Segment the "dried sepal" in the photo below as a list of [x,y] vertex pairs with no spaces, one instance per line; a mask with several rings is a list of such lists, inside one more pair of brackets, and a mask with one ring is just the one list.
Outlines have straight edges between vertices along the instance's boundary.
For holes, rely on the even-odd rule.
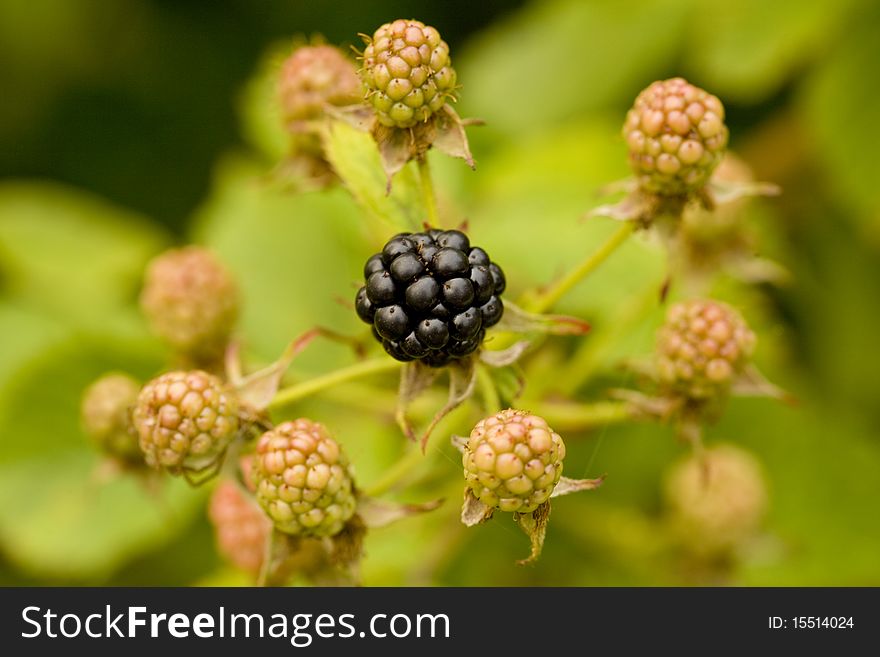
[[424,503],[418,503],[404,504],[379,500],[371,497],[361,496],[358,501],[357,513],[361,518],[366,527],[372,529],[384,527],[411,516],[435,510],[443,503],[442,499],[434,500]]
[[384,126],[377,123],[372,131],[373,137],[377,144],[383,169],[387,179],[386,194],[390,194],[392,179],[412,159],[423,157],[428,148],[417,138],[416,129],[403,129]]
[[590,331],[589,323],[579,318],[561,315],[541,314],[529,312],[509,301],[505,301],[504,308],[504,314],[497,326],[497,330],[523,334],[533,334],[531,333],[558,335],[583,335]]
[[[469,147],[468,139],[465,130],[466,124],[452,107],[446,104],[435,117],[432,145],[441,152],[455,158],[463,159],[472,170],[476,168],[475,162]],[[471,120],[466,125],[481,125],[480,121]]]
[[764,374],[754,365],[750,363],[733,381],[731,387],[731,395],[745,397],[765,397],[779,400],[791,404],[797,403],[795,397],[780,387],[768,380]]
[[473,358],[466,358],[449,366],[449,388],[447,401],[443,407],[436,413],[423,433],[420,441],[423,452],[426,448],[427,442],[435,427],[450,413],[471,397],[475,388],[477,377],[476,367]]
[[465,487],[464,498],[461,513],[461,521],[465,526],[470,527],[483,523],[490,519],[493,515],[494,509],[484,504],[477,498],[469,487]]
[[360,562],[363,555],[363,544],[367,531],[367,526],[359,515],[355,514],[346,524],[342,531],[328,539],[329,545],[329,559],[332,564],[346,574],[355,582],[359,582]]
[[684,405],[684,401],[680,398],[653,396],[629,389],[613,389],[609,391],[609,397],[628,403],[636,417],[666,421],[672,418]]
[[515,364],[526,352],[532,343],[527,340],[522,340],[505,349],[501,350],[492,350],[484,349],[480,351],[479,358],[481,362],[493,368],[503,368]]
[[731,203],[747,198],[756,197],[771,197],[780,195],[782,191],[780,186],[767,182],[743,181],[721,179],[715,175],[709,182],[705,191],[708,198],[714,206]]
[[247,375],[243,374],[240,356],[240,346],[236,343],[232,343],[227,350],[225,362],[227,379],[235,389],[242,404],[257,415],[263,414],[273,400],[279,389],[284,375],[295,358],[311,344],[316,338],[321,337],[352,344],[357,352],[361,347],[357,342],[322,327],[316,327],[307,331],[288,344],[279,359],[260,370]]
[[548,501],[542,504],[532,512],[523,514],[515,513],[514,520],[522,530],[529,538],[531,546],[529,557],[517,561],[517,565],[528,565],[533,563],[539,558],[542,551],[546,535],[547,527],[551,510],[551,503]]
[[417,360],[404,364],[401,370],[397,404],[395,418],[404,435],[411,440],[415,441],[417,437],[407,415],[408,408],[423,392],[429,388],[440,374],[440,370],[426,366]]
[[604,475],[594,479],[575,479],[562,476],[551,494],[551,499],[583,491],[595,490],[601,486],[605,479]]

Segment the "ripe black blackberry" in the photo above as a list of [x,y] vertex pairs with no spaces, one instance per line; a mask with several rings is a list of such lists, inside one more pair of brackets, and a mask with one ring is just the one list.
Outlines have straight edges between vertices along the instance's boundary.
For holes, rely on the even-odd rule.
[[474,352],[483,341],[486,329],[498,323],[503,315],[503,304],[500,297],[506,286],[504,274],[483,249],[471,246],[468,237],[460,231],[432,229],[422,233],[401,233],[389,240],[381,252],[368,259],[364,268],[366,283],[356,294],[356,308],[359,318],[373,326],[373,334],[391,356],[400,361],[418,360],[432,367],[440,367]]

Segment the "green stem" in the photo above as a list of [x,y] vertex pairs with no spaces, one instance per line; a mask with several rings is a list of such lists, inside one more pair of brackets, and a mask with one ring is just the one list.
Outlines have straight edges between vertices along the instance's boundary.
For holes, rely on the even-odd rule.
[[477,377],[478,383],[485,406],[486,413],[494,413],[501,410],[501,401],[494,381],[486,366],[482,364],[477,364]]
[[367,488],[364,492],[368,497],[378,497],[397,486],[400,482],[410,475],[415,468],[425,463],[427,458],[418,444],[412,444],[409,449],[400,459],[387,469],[382,477],[371,486]]
[[301,383],[279,390],[268,407],[273,408],[281,407],[310,396],[339,384],[366,376],[398,370],[403,363],[389,358],[379,358],[360,362]]
[[625,222],[599,249],[591,254],[575,268],[559,280],[530,300],[525,306],[527,310],[537,313],[542,313],[556,305],[560,299],[586,277],[600,266],[617,248],[623,244],[632,233],[636,226],[635,222]]
[[427,219],[430,226],[435,227],[439,227],[439,221],[436,198],[427,153],[417,159],[423,198],[427,213]]
[[556,389],[568,396],[573,395],[584,383],[590,379],[602,364],[603,354],[607,354],[621,335],[628,335],[628,331],[641,324],[639,331],[640,336],[647,327],[643,322],[649,313],[657,307],[658,299],[657,289],[652,284],[645,293],[631,298],[604,327],[592,333],[589,340],[582,341],[580,347],[569,357],[565,368],[555,381]]
[[602,401],[590,403],[580,404],[545,402],[541,407],[541,414],[556,430],[579,430],[605,426],[609,424],[620,423],[633,419],[634,415],[632,409],[628,403],[615,401]]

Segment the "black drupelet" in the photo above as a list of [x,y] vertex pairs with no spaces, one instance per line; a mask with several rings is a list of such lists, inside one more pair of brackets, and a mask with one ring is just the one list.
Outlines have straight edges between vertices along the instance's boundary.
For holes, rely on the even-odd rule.
[[391,356],[400,361],[419,360],[430,366],[440,367],[474,352],[483,341],[486,329],[498,323],[503,315],[503,304],[500,297],[505,288],[504,274],[483,249],[471,246],[468,237],[459,230],[431,230],[420,233],[401,233],[389,240],[381,252],[368,259],[364,268],[365,284],[356,294],[356,308],[359,318],[373,326],[373,334]]

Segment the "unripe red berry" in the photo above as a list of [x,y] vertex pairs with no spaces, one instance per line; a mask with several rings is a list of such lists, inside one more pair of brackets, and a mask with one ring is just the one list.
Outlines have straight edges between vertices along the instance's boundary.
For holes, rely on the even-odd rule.
[[147,464],[156,468],[165,468],[174,473],[182,471],[200,471],[215,463],[239,432],[239,403],[234,393],[215,376],[199,370],[168,372],[149,382],[141,390],[132,417]]
[[724,107],[718,98],[679,77],[653,83],[639,94],[625,121],[623,135],[628,147],[630,163],[642,189],[664,196],[673,196],[692,193],[703,187],[724,155],[728,139],[728,130],[724,122]]
[[694,300],[675,304],[669,309],[665,323],[659,331],[657,349],[657,372],[660,383],[675,393],[696,400],[711,398],[725,394],[737,375],[741,373],[750,360],[754,350],[756,338],[739,313],[726,304],[711,300]]
[[218,484],[211,497],[208,513],[215,530],[215,534],[218,550],[223,557],[238,567],[255,575],[260,571],[272,526],[271,522],[253,498],[245,493],[235,482],[224,480]]

